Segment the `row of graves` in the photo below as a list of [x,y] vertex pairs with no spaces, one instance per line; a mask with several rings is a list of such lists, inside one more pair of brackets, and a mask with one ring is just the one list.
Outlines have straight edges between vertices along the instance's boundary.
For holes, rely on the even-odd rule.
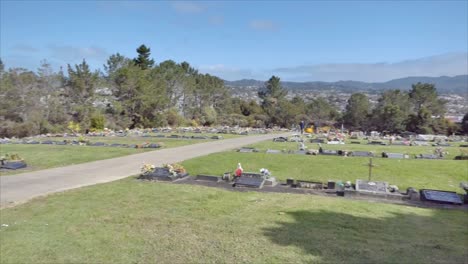
[[[423,153],[415,155],[411,155],[404,153],[395,153],[386,151],[376,155],[374,151],[359,151],[337,150],[330,150],[322,147],[322,144],[340,144],[345,144],[341,141],[326,141],[326,139],[318,138],[310,139],[310,142],[318,144],[319,148],[317,149],[310,149],[304,144],[305,140],[300,136],[294,134],[291,138],[281,137],[273,138],[273,142],[297,142],[298,146],[297,150],[293,150],[287,151],[283,150],[267,149],[265,153],[272,154],[279,154],[281,153],[286,154],[315,155],[324,155],[354,157],[378,157],[394,159],[407,159],[411,158],[420,159],[443,159],[447,153],[443,148],[439,146],[434,149],[433,153]],[[259,150],[254,148],[247,148],[245,147],[238,150],[238,151],[243,153],[254,152],[259,152]],[[455,157],[455,160],[468,160],[468,151],[464,152],[460,155]],[[374,145],[387,145],[380,141],[373,141],[367,144]]]
[[0,140],[0,144],[16,144],[39,145],[59,145],[63,146],[67,145],[72,146],[82,146],[105,147],[112,147],[133,148],[149,148],[154,149],[161,148],[162,144],[158,143],[154,143],[146,142],[139,144],[126,144],[116,143],[94,142],[90,142],[89,140],[69,139],[64,140],[44,140],[40,141],[36,140]]
[[442,190],[408,188],[405,192],[400,192],[399,188],[395,185],[391,185],[387,182],[367,180],[358,179],[355,183],[348,181],[340,181],[330,180],[326,182],[295,179],[290,177],[284,182],[278,181],[271,173],[268,169],[262,168],[259,173],[253,172],[245,172],[239,162],[236,170],[233,172],[227,172],[222,175],[215,175],[201,174],[194,176],[190,176],[188,172],[179,164],[166,164],[161,167],[146,164],[142,168],[142,174],[137,178],[141,180],[160,181],[169,182],[179,184],[189,184],[207,186],[239,191],[252,191],[286,193],[312,194],[341,197],[356,199],[389,201],[389,202],[420,206],[456,205],[468,208],[468,182],[464,182],[460,183],[460,187],[464,190],[465,194],[459,194],[455,192]]

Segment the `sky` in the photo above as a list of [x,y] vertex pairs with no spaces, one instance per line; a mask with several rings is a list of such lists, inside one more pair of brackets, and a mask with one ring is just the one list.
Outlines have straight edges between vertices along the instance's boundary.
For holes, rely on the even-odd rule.
[[192,1],[16,1],[0,0],[0,57],[7,67],[21,67],[36,71],[43,59],[49,62],[56,70],[69,64],[76,64],[85,59],[93,69],[102,69],[108,57],[117,52],[130,58],[136,57],[136,48],[142,44],[151,48],[151,55],[157,63],[170,59],[179,62],[187,61],[201,72],[212,74],[227,80],[250,79],[266,80],[274,74],[287,81],[331,81],[348,80],[378,82],[409,76],[452,76],[468,73],[468,0],[450,1]]

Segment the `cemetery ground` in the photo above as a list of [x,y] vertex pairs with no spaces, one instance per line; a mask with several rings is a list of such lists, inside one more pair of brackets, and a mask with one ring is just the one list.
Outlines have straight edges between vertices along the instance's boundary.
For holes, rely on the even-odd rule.
[[[34,144],[2,144],[0,147],[0,156],[13,153],[17,154],[26,161],[28,167],[24,169],[18,170],[0,171],[0,175],[10,175],[39,170],[81,163],[118,157],[149,151],[153,151],[158,149],[142,148],[132,148],[114,147],[106,146],[102,147],[71,145],[56,145]],[[91,143],[100,142],[108,144],[118,143],[121,144],[127,144],[158,143],[164,148],[169,148],[211,141],[214,139],[195,139],[173,138],[141,137],[87,137]],[[41,138],[37,141],[53,140],[58,141],[78,139],[75,137],[61,137],[55,138]],[[191,136],[201,135],[210,137],[218,134],[205,134],[185,133],[182,135]],[[225,134],[221,136],[226,139],[240,137],[239,135]],[[168,136],[173,134],[166,134]]]
[[131,177],[119,181],[87,187],[35,199],[29,203],[1,210],[0,251],[1,263],[226,263],[246,262],[251,263],[413,263],[465,263],[468,257],[466,219],[468,215],[467,211],[418,208],[399,205],[374,203],[308,195],[263,193],[255,192],[235,192],[201,186],[142,181]]
[[[102,262],[129,263],[217,263],[221,262],[280,263],[466,263],[468,255],[467,211],[429,208],[302,194],[251,192],[234,192],[223,189],[195,185],[142,181],[133,176],[122,180],[86,187],[34,199],[30,202],[0,211],[0,263],[92,263]],[[368,158],[358,157],[320,156],[288,154],[265,154],[265,149],[284,149],[297,150],[297,143],[265,141],[251,146],[263,151],[255,153],[223,152],[184,161],[183,165],[191,175],[204,174],[221,176],[225,172],[234,170],[240,161],[245,171],[257,172],[261,168],[268,168],[277,179],[284,181],[288,178],[318,181],[368,179]],[[408,187],[437,189],[460,192],[459,183],[468,178],[468,161],[442,160],[391,159],[375,158],[372,179],[398,185],[401,191]],[[336,146],[322,144],[323,149],[373,150],[377,155],[380,147],[391,152],[431,153],[435,147],[342,145]],[[315,148],[313,143],[305,143],[310,148]]]

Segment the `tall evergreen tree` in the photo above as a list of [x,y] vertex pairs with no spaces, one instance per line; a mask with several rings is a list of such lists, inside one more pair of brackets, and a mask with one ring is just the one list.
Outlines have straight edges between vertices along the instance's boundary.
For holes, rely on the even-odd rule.
[[151,51],[150,53],[150,48],[145,46],[143,43],[141,46],[137,48],[138,57],[134,59],[135,64],[139,66],[139,67],[144,70],[153,67],[154,63],[154,59],[150,59]]

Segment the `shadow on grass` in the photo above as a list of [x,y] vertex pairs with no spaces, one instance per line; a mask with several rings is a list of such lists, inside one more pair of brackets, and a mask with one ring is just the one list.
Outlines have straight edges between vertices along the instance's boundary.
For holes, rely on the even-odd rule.
[[[432,215],[428,216],[395,213],[391,215],[377,218],[371,217],[354,216],[350,214],[333,212],[323,210],[321,211],[299,211],[289,212],[284,215],[289,221],[276,221],[277,227],[268,228],[264,229],[264,234],[274,243],[284,246],[294,246],[300,248],[306,253],[320,258],[323,262],[330,263],[463,263],[468,263],[468,232],[466,228],[466,212],[450,212],[442,210],[432,211]],[[369,211],[370,216],[378,215]]]

